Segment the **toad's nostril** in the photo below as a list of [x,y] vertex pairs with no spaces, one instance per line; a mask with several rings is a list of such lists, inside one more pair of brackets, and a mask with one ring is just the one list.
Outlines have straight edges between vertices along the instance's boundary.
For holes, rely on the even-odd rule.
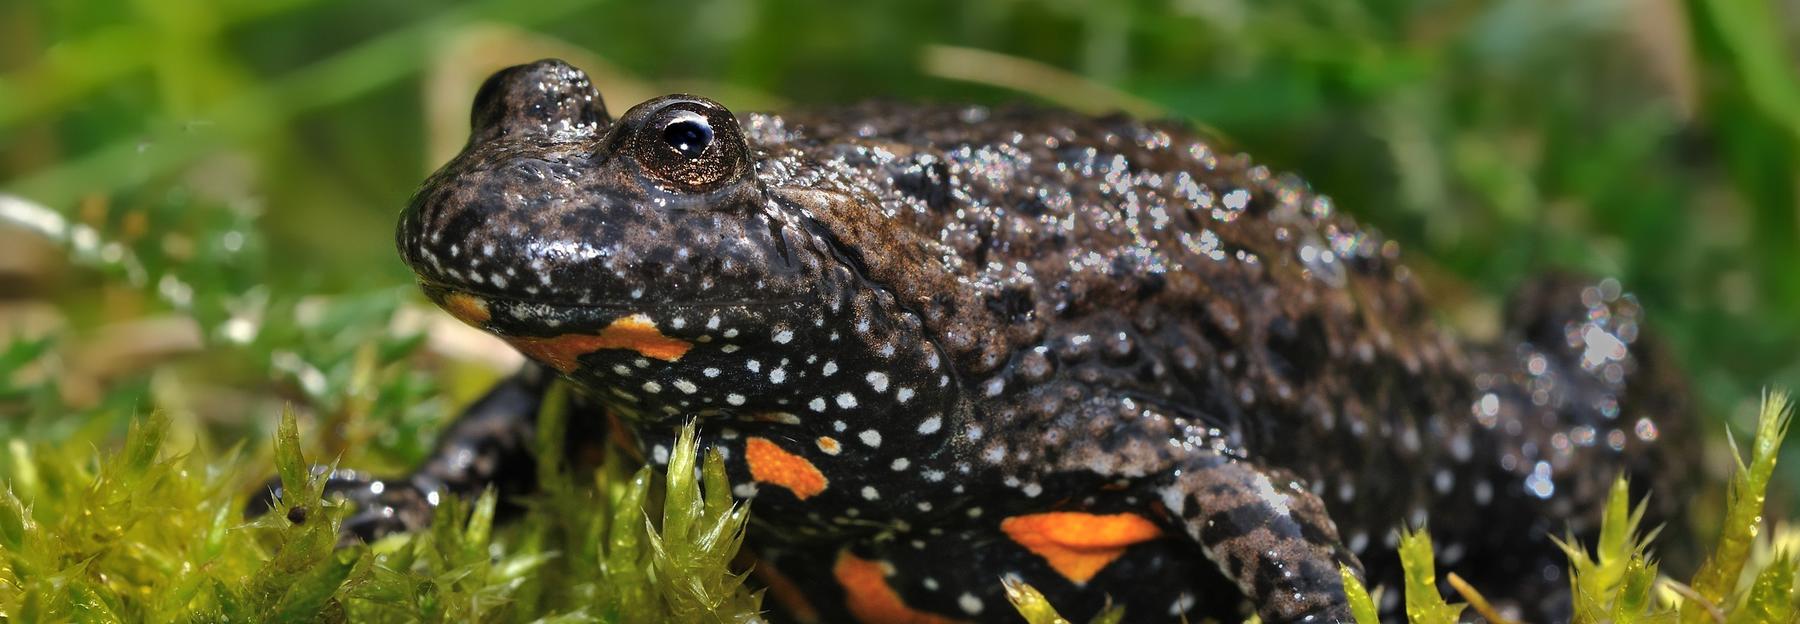
[[547,59],[538,62],[510,67],[495,73],[486,80],[477,93],[471,115],[472,135],[475,142],[500,138],[536,138],[553,141],[564,141],[591,138],[612,121],[603,101],[585,73],[559,60]]

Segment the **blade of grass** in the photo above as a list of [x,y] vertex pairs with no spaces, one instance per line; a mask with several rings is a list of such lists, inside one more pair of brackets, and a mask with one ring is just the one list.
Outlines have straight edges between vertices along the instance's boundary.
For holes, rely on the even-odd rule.
[[49,169],[9,182],[5,188],[52,206],[70,206],[82,195],[107,192],[143,179],[169,173],[229,139],[249,140],[300,114],[352,99],[416,73],[426,62],[433,43],[459,24],[499,16],[523,25],[550,23],[580,9],[596,4],[598,0],[547,0],[529,3],[488,0],[475,4],[454,6],[428,19],[383,34],[316,63],[268,81],[266,87],[240,95],[205,115],[209,127],[232,132],[230,137],[190,125],[152,129],[147,135],[108,145]]
[[1357,624],[1380,624],[1378,611],[1366,588],[1361,581],[1349,567],[1340,564],[1340,573],[1351,610]]
[[[1765,393],[1748,465],[1734,449],[1737,467],[1727,492],[1727,511],[1715,549],[1696,574],[1691,586],[1694,592],[1712,605],[1724,605],[1734,589],[1749,557],[1753,543],[1761,528],[1766,489],[1775,467],[1780,445],[1787,433],[1792,414],[1789,396],[1784,392]],[[1710,616],[1698,605],[1684,604],[1681,610],[1681,622],[1696,623],[1705,621]]]
[[1793,592],[1796,571],[1794,560],[1788,552],[1780,552],[1758,575],[1744,604],[1728,615],[1727,624],[1793,623],[1796,615]]
[[1434,556],[1431,540],[1427,532],[1422,528],[1418,530],[1401,530],[1399,551],[1404,577],[1404,603],[1409,622],[1413,624],[1455,624],[1465,605],[1453,605],[1446,603],[1437,591]]

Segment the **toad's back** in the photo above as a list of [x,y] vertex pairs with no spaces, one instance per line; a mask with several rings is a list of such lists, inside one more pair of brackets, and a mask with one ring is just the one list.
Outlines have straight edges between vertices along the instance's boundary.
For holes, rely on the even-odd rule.
[[[1680,424],[1684,407],[1679,380],[1657,379],[1660,357],[1639,339],[1639,308],[1615,283],[1546,279],[1518,296],[1500,345],[1465,347],[1437,326],[1395,244],[1361,228],[1301,180],[1217,151],[1186,126],[1022,108],[932,108],[868,104],[830,112],[785,117],[752,115],[745,122],[766,185],[793,193],[831,233],[839,254],[925,320],[930,337],[953,359],[960,383],[985,404],[1001,443],[1033,448],[1029,461],[1042,465],[1130,472],[1133,454],[1103,440],[1106,427],[1087,422],[1097,437],[1044,446],[1061,410],[1083,397],[1120,393],[1208,428],[1197,435],[1242,457],[1290,470],[1324,499],[1347,545],[1383,576],[1390,567],[1393,528],[1430,520],[1446,565],[1473,562],[1474,576],[1509,585],[1526,570],[1554,575],[1563,565],[1544,537],[1567,526],[1585,532],[1612,476],[1626,468],[1665,493],[1686,487],[1658,466],[1660,427]],[[817,190],[863,195],[864,202],[806,202],[803,195]]]

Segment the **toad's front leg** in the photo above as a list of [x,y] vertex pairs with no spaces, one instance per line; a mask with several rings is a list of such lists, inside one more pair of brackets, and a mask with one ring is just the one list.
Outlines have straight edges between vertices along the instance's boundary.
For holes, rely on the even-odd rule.
[[1199,543],[1208,558],[1237,584],[1265,622],[1352,622],[1339,568],[1342,564],[1361,574],[1361,564],[1343,544],[1322,502],[1291,475],[1207,450],[1196,450],[1183,457],[1153,487],[1162,502],[1189,537]]
[[[340,496],[357,504],[357,513],[346,520],[343,530],[346,536],[369,541],[390,533],[416,530],[426,526],[438,501],[446,494],[472,497],[491,487],[507,498],[527,494],[536,488],[536,461],[533,455],[537,417],[553,378],[547,370],[530,363],[515,374],[503,380],[472,404],[442,433],[437,449],[412,474],[394,478],[376,477],[360,471],[341,469],[331,472],[324,487],[326,496]],[[259,498],[253,498],[245,512],[252,516],[268,511],[281,496],[280,480],[271,480]],[[578,418],[571,427],[586,421]]]

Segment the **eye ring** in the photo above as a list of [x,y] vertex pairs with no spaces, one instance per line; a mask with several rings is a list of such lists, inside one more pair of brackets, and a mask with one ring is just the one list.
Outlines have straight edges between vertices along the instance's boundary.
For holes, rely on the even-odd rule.
[[669,96],[638,105],[621,121],[625,132],[624,149],[646,175],[665,189],[682,192],[707,192],[749,175],[749,146],[730,111],[712,101],[690,96]]
[[692,159],[701,157],[714,141],[715,135],[710,123],[702,116],[690,112],[684,115],[680,115],[669,121],[663,126],[662,135],[664,143],[686,158]]

